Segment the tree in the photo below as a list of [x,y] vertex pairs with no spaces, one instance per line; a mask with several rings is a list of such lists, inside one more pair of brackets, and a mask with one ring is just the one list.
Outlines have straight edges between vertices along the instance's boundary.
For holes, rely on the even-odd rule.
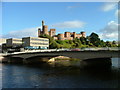
[[102,40],[100,40],[100,46],[102,47],[106,47],[106,43]]
[[117,42],[116,41],[112,41],[112,45],[113,47],[117,47]]
[[90,39],[90,43],[94,44],[93,45],[98,47],[99,46],[101,42],[99,37],[96,33],[92,33],[89,37]]
[[74,40],[69,40],[69,44],[74,44],[73,41]]
[[41,35],[39,36],[43,38],[48,38],[49,40],[49,48],[52,49],[56,48],[60,48],[60,45],[50,36],[46,34]]
[[94,46],[93,45],[90,41],[90,37],[88,35],[86,38],[86,45],[90,46]]
[[86,45],[87,39],[84,37],[80,37],[80,40],[83,45]]
[[75,38],[73,41],[74,44],[73,45],[74,48],[78,48],[81,47],[82,44],[80,40],[81,39]]
[[115,41],[111,41],[113,42],[111,43],[116,45],[117,42]]
[[107,47],[111,47],[112,45],[110,41],[106,41],[106,45]]

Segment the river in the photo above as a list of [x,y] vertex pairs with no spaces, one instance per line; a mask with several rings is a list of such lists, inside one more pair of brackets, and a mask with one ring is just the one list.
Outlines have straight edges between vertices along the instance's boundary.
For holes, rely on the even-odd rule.
[[[2,65],[1,73],[2,71],[2,77],[0,74],[0,79],[2,79],[2,88],[118,88],[119,85],[118,80],[120,77],[120,63],[118,63],[118,58],[112,58],[112,67],[109,69],[105,69],[103,68],[98,70],[88,69],[80,69],[79,67],[79,63],[75,64],[71,66],[70,66],[68,61],[63,63],[67,65],[53,64],[49,65],[44,63],[45,64],[37,65],[31,65],[13,64],[0,64],[1,67]],[[73,64],[73,62],[71,63]]]

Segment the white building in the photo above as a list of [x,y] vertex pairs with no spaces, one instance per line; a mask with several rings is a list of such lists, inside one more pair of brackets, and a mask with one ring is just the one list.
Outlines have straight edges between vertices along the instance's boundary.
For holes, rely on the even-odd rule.
[[2,38],[0,38],[0,45],[3,45],[1,44],[6,43],[6,39]]
[[33,37],[26,37],[22,38],[23,45],[22,43],[23,47],[27,48],[38,49],[48,49],[49,47],[49,39],[45,38]]
[[7,39],[6,42],[6,46],[9,47],[17,47],[22,46],[22,39],[10,38],[11,39]]

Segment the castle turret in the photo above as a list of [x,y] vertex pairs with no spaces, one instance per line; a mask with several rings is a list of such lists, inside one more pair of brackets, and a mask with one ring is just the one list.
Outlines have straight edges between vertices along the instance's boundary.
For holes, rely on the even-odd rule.
[[50,29],[49,34],[51,37],[55,36],[56,34],[56,29]]
[[81,32],[82,37],[86,37],[86,33],[85,32]]
[[58,40],[64,40],[64,34],[58,34]]
[[45,23],[42,19],[42,34],[48,34],[48,26],[43,24]]
[[38,38],[42,33],[41,28],[38,28]]
[[43,34],[47,34],[48,36],[48,27],[49,26],[45,25],[43,27]]
[[76,38],[76,32],[73,32],[73,38]]
[[69,38],[71,35],[71,33],[69,32],[65,32],[65,37]]
[[42,28],[44,25],[44,21],[42,19]]

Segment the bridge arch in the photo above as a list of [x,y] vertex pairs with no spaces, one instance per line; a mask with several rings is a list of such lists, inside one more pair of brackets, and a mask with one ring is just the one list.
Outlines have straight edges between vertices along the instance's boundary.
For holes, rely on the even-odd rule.
[[23,61],[29,61],[31,58],[31,60],[37,58],[42,58],[40,57],[45,58],[51,59],[52,57],[61,56],[65,56],[69,57],[76,58],[83,60],[86,60],[83,62],[88,62],[92,60],[90,59],[95,60],[95,59],[98,60],[98,61],[100,65],[101,60],[104,60],[105,58],[109,58],[109,59],[113,57],[119,57],[118,53],[120,52],[118,51],[75,51],[77,52],[74,51],[70,52],[72,51],[68,52],[70,51],[66,51],[62,52],[36,52],[32,53],[34,52],[29,53],[17,54],[9,56],[11,57],[15,57],[19,58],[17,57],[23,58]]

